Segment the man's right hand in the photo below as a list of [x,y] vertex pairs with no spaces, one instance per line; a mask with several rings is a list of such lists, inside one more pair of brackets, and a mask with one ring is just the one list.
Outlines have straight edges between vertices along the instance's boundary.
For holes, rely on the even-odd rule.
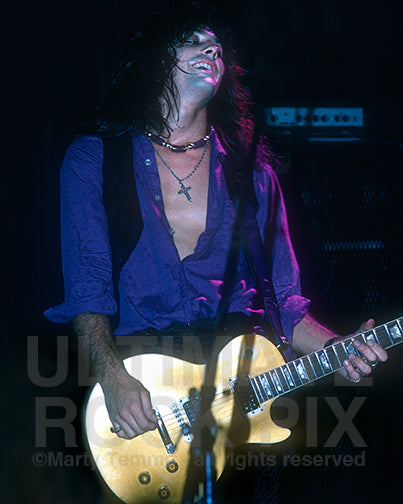
[[104,393],[106,406],[112,423],[115,429],[122,428],[116,432],[117,436],[126,439],[131,439],[147,431],[155,429],[157,425],[157,419],[152,408],[149,391],[144,387],[140,381],[130,376],[125,370],[122,370],[112,376],[104,377],[101,383]]

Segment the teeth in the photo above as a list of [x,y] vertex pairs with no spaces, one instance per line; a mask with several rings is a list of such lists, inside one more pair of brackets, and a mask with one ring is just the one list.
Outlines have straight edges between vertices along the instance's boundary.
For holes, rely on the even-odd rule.
[[208,70],[212,71],[212,66],[204,62],[199,62],[201,63],[195,63],[197,64],[193,65],[194,67],[195,68],[204,68]]

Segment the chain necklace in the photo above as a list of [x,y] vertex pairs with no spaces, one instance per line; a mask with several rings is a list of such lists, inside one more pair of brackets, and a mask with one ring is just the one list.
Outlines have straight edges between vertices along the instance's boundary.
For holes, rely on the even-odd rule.
[[188,191],[193,188],[190,185],[186,187],[183,182],[191,177],[196,171],[200,165],[205,155],[208,146],[209,140],[207,140],[200,159],[190,174],[183,178],[179,178],[161,156],[158,151],[154,149],[155,152],[161,161],[173,176],[175,177],[179,184],[180,188],[177,194],[184,194],[188,201],[192,203],[192,199]]
[[213,126],[209,126],[208,130],[205,136],[199,140],[195,142],[191,142],[185,145],[178,145],[172,144],[157,136],[150,132],[146,132],[145,135],[153,142],[167,149],[172,151],[181,153],[186,152],[189,150],[196,149],[203,147],[209,141],[214,130]]

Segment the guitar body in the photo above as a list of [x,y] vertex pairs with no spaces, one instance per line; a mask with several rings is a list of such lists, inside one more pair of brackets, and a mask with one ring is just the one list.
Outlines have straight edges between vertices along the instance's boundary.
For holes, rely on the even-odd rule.
[[[98,383],[91,392],[85,412],[85,426],[89,447],[101,475],[109,487],[120,499],[129,504],[143,504],[161,502],[176,504],[181,502],[188,469],[191,436],[182,430],[183,422],[188,423],[189,407],[193,404],[189,397],[190,387],[200,390],[203,383],[205,366],[162,355],[144,354],[124,360],[126,368],[131,375],[140,380],[150,392],[153,406],[158,409],[165,434],[158,429],[148,432],[129,441],[120,438],[110,432],[111,423],[105,405],[101,387]],[[258,410],[247,415],[236,399],[229,380],[241,376],[255,375],[284,363],[281,355],[272,343],[262,336],[252,334],[237,337],[225,346],[219,355],[215,384],[216,395],[211,408],[217,424],[217,434],[214,446],[216,458],[217,478],[221,475],[227,459],[236,446],[246,443],[277,443],[290,436],[290,431],[275,425],[270,416],[271,400],[260,406]]]
[[[190,429],[195,423],[200,411],[200,399],[194,390],[200,390],[204,380],[205,366],[162,355],[146,354],[124,360],[128,372],[143,383],[150,392],[153,406],[159,419],[157,429],[127,441],[110,432],[111,423],[107,412],[101,387],[98,383],[91,392],[85,411],[85,425],[88,442],[92,455],[105,482],[120,499],[129,504],[181,503],[189,472],[190,452],[192,437]],[[228,457],[237,446],[247,443],[277,443],[290,436],[290,431],[276,425],[270,417],[270,407],[275,398],[337,371],[343,367],[343,362],[352,353],[361,355],[353,343],[354,339],[366,344],[372,341],[387,349],[403,342],[403,317],[377,327],[344,339],[317,351],[298,358],[285,364],[281,355],[272,343],[263,337],[254,334],[239,336],[228,343],[219,354],[215,383],[216,393],[211,408],[217,427],[214,449],[216,457],[217,478],[221,475]],[[194,456],[193,468],[204,468],[204,459]],[[211,417],[201,417],[201,426],[207,425]]]

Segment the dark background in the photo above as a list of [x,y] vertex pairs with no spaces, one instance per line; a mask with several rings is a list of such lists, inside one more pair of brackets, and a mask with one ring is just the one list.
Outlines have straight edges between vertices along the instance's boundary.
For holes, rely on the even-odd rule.
[[[289,211],[290,228],[301,268],[303,289],[312,300],[312,311],[324,322],[343,334],[357,328],[360,322],[371,315],[380,323],[402,315],[401,272],[402,242],[401,164],[399,30],[401,23],[401,1],[326,0],[276,1],[251,0],[247,2],[233,1],[227,10],[225,2],[217,2],[232,21],[239,62],[247,69],[246,82],[252,89],[259,112],[266,106],[351,106],[364,108],[365,134],[359,142],[311,142],[304,136],[284,138],[275,131],[268,131],[272,143],[285,162],[280,174]],[[100,502],[100,490],[94,475],[88,467],[36,468],[31,461],[35,451],[61,451],[74,454],[82,453],[80,438],[78,448],[66,449],[59,429],[49,429],[46,449],[35,447],[35,397],[70,397],[81,408],[86,391],[76,387],[77,361],[73,338],[69,354],[70,368],[68,379],[59,387],[48,389],[34,385],[27,376],[27,336],[39,336],[39,369],[43,375],[53,376],[56,363],[56,336],[69,334],[68,328],[48,323],[43,316],[44,309],[61,301],[58,190],[58,171],[64,154],[63,136],[103,85],[126,39],[141,27],[142,22],[158,2],[89,0],[21,1],[4,8],[2,34],[3,163],[1,200],[2,226],[0,254],[4,280],[0,308],[3,398],[2,431],[7,433],[4,454],[6,481],[2,488],[6,502],[59,503]],[[331,451],[322,445],[338,422],[325,403],[324,396],[338,396],[346,408],[357,395],[368,398],[354,421],[367,443],[365,468],[296,468],[283,471],[280,502],[337,502],[365,503],[393,495],[398,483],[391,475],[395,466],[401,463],[401,368],[402,348],[391,349],[388,365],[377,367],[372,387],[334,387],[331,380],[299,394],[300,420],[294,432],[296,453],[360,453],[346,437]],[[307,449],[304,443],[306,395],[318,397],[319,449]],[[364,248],[367,242],[381,244],[375,249]],[[48,415],[63,416],[63,409],[56,409]],[[353,249],[345,249],[346,242],[355,242]]]

